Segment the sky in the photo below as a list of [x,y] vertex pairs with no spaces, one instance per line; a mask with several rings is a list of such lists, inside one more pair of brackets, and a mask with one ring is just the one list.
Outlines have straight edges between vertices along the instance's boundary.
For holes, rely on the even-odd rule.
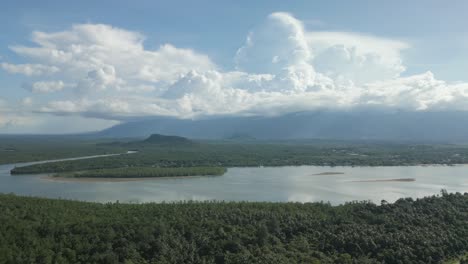
[[4,0],[0,9],[0,133],[70,133],[100,130],[118,123],[158,116],[195,119],[225,116],[278,115],[299,111],[331,110],[336,111],[378,111],[385,110],[424,111],[468,111],[468,1],[456,1],[226,1],[12,1]]

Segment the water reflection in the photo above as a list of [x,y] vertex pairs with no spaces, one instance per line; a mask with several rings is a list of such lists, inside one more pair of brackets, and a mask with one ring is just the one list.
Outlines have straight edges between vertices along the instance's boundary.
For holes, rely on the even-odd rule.
[[[168,178],[141,181],[121,182],[58,182],[41,179],[41,175],[27,176],[10,176],[9,171],[15,165],[1,165],[0,170],[0,192],[45,197],[105,202],[112,201],[129,202],[134,203],[191,200],[257,201],[305,202],[322,201],[330,201],[333,205],[353,200],[371,200],[377,203],[384,199],[390,202],[402,197],[421,197],[439,193],[441,189],[446,189],[450,192],[468,192],[468,166],[440,166],[384,167],[324,167],[308,166],[290,167],[230,168],[225,175],[216,177]],[[400,182],[396,181],[382,182],[353,182],[356,181],[397,178],[414,178],[415,182]],[[344,174],[335,174],[330,172],[340,172]]]

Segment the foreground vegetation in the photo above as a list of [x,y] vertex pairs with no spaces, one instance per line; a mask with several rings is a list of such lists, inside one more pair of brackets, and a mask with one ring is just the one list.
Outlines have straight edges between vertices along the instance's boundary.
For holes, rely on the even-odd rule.
[[462,145],[437,145],[403,144],[375,142],[352,142],[311,140],[313,141],[282,141],[268,142],[264,141],[252,142],[223,142],[209,141],[172,144],[156,144],[146,141],[123,143],[116,142],[104,144],[95,144],[95,147],[112,152],[123,152],[127,150],[139,150],[136,154],[82,160],[48,163],[16,168],[11,172],[15,174],[46,173],[53,173],[129,167],[234,167],[257,166],[283,166],[306,165],[333,166],[384,166],[430,164],[468,164],[468,146]]
[[335,207],[325,203],[256,203],[192,202],[168,204],[105,204],[0,195],[0,263],[437,263],[464,255],[468,247],[468,194],[448,194],[443,192],[441,197],[429,197],[417,200],[401,199],[392,204],[383,203],[379,206],[367,202],[351,203]]
[[192,176],[218,175],[222,175],[226,172],[226,168],[220,167],[190,167],[168,168],[142,167],[134,167],[130,168],[103,169],[86,171],[84,171],[55,174],[54,177],[77,178],[135,178],[158,177]]

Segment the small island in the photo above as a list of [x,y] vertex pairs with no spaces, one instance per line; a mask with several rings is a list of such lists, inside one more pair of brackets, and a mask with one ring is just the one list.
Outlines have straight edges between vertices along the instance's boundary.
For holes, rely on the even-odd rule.
[[130,179],[143,178],[177,177],[198,176],[219,176],[224,174],[227,170],[223,167],[170,167],[166,168],[154,167],[127,167],[123,168],[101,169],[60,173],[52,175],[52,178],[115,178],[119,179],[126,178]]
[[[32,174],[44,173],[49,175],[42,178],[50,180],[98,181],[101,179],[107,181],[131,181],[143,179],[170,177],[207,176],[216,176],[223,175],[227,170],[225,166],[214,164],[196,164],[193,162],[175,162],[180,158],[188,154],[178,152],[174,155],[174,150],[191,150],[198,144],[184,137],[153,134],[146,139],[139,141],[119,142],[114,141],[110,143],[99,144],[95,146],[108,148],[110,146],[122,149],[127,149],[127,151],[121,154],[111,154],[106,157],[96,158],[77,158],[73,160],[68,160],[45,162],[25,166],[15,167],[10,171],[11,175]],[[156,149],[161,151],[160,155],[145,155],[141,153],[140,149],[144,150],[143,152]]]

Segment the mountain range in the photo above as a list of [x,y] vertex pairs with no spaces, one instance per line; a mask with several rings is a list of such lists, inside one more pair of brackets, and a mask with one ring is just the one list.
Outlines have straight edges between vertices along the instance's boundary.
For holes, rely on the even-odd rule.
[[382,140],[417,141],[468,142],[468,113],[462,112],[406,112],[402,111],[388,112],[381,111],[373,112],[339,112],[322,111],[318,112],[302,112],[270,117],[259,116],[241,117],[222,117],[192,120],[193,119],[155,118],[122,123],[94,134],[94,136],[105,138],[138,137],[147,137],[155,133],[167,135],[172,135],[198,139],[230,139],[242,135],[251,139],[258,139],[262,140],[277,139],[287,140],[292,139],[332,139],[355,140]]

